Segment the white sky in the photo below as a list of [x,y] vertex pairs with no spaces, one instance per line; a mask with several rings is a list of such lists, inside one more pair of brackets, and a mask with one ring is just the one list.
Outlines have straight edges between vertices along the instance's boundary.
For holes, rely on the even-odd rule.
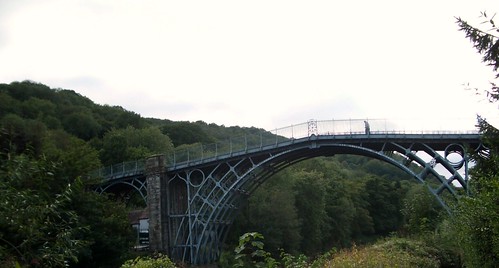
[[316,119],[376,118],[427,121],[427,125],[443,125],[449,129],[472,129],[478,113],[498,123],[498,104],[489,104],[462,84],[487,89],[494,76],[490,68],[481,63],[481,58],[457,26],[455,17],[461,17],[476,25],[481,22],[480,11],[499,12],[499,1],[422,0],[418,1],[382,0],[335,1],[209,0],[191,1],[137,0],[0,0],[0,84],[29,79],[56,88],[72,89],[99,104],[119,105],[146,117],[190,121],[200,120],[227,126],[261,127],[268,130]]

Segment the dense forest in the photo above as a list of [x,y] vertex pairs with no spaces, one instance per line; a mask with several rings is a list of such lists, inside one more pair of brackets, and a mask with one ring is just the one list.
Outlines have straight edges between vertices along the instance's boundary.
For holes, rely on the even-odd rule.
[[[450,216],[427,191],[425,185],[417,184],[393,166],[369,158],[346,155],[310,159],[291,166],[268,180],[249,198],[232,227],[219,266],[227,267],[352,267],[360,263],[366,267],[400,266],[421,267],[496,267],[499,262],[499,153],[499,131],[479,116],[478,127],[489,150],[471,155],[475,163],[471,183],[472,195],[459,199]],[[110,195],[95,193],[93,186],[99,182],[86,176],[100,167],[126,161],[144,158],[157,153],[167,154],[178,148],[223,141],[229,137],[260,134],[261,129],[232,126],[228,127],[202,122],[177,122],[163,119],[147,118],[118,106],[100,105],[72,90],[56,89],[31,81],[0,84],[0,267],[121,267],[133,267],[139,252],[132,251],[136,238],[127,217],[129,211],[138,207],[137,203],[126,203]],[[457,19],[460,28],[483,56],[483,60],[497,72],[499,65],[499,42],[496,37],[472,27],[462,20]],[[499,87],[493,83],[491,89],[484,92],[491,102],[499,100]],[[497,29],[491,18],[492,29]]]

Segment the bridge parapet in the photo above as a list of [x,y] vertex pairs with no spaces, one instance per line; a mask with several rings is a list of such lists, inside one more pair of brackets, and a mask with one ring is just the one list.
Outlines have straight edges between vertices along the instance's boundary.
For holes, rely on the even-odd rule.
[[[267,131],[262,129],[258,132],[253,134],[243,136],[231,137],[223,142],[208,144],[195,144],[176,148],[173,152],[166,154],[166,168],[171,169],[180,166],[186,166],[203,162],[210,161],[256,150],[262,150],[271,148],[275,148],[290,141],[315,136],[332,136],[341,139],[346,139],[354,137],[374,138],[389,137],[395,135],[442,135],[465,134],[478,134],[478,130],[467,130],[463,131],[453,130],[393,130],[394,124],[387,120],[373,119],[351,119],[347,120],[311,120],[307,122],[273,130]],[[99,169],[90,175],[93,177],[101,177],[107,180],[111,180],[143,174],[145,169],[145,159],[121,163]]]

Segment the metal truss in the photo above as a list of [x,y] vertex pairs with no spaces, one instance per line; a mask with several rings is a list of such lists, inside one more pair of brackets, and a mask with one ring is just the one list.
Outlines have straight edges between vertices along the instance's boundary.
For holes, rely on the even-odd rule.
[[370,157],[387,162],[399,168],[411,176],[417,181],[426,185],[442,206],[450,212],[449,203],[460,195],[469,191],[468,184],[469,150],[479,150],[480,144],[478,136],[444,135],[391,135],[385,134],[373,135],[367,133],[362,135],[337,136],[331,135],[312,135],[306,138],[289,140],[271,147],[230,155],[212,161],[191,165],[179,166],[167,171],[168,183],[168,205],[167,212],[170,255],[173,259],[189,262],[197,265],[212,263],[219,259],[223,243],[230,227],[237,215],[238,210],[252,193],[265,181],[277,172],[300,161],[320,156],[332,156],[336,154],[352,154]]
[[99,193],[109,192],[119,194],[121,199],[128,200],[133,193],[133,191],[137,192],[141,197],[144,202],[144,205],[147,206],[147,184],[144,176],[136,176],[123,180],[116,180],[108,181],[104,184],[100,185],[95,191]]

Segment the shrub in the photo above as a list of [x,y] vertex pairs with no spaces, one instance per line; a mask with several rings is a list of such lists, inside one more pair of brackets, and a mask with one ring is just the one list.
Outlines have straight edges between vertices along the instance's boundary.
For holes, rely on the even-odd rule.
[[327,263],[327,267],[440,267],[440,263],[435,257],[436,249],[427,246],[421,242],[400,238],[391,238],[381,241],[372,246],[361,248],[354,247],[348,250],[342,251],[335,255],[331,261]]
[[159,254],[156,255],[151,257],[149,256],[138,257],[132,260],[128,260],[120,267],[123,268],[174,268],[176,267],[174,263],[165,255],[159,253]]

